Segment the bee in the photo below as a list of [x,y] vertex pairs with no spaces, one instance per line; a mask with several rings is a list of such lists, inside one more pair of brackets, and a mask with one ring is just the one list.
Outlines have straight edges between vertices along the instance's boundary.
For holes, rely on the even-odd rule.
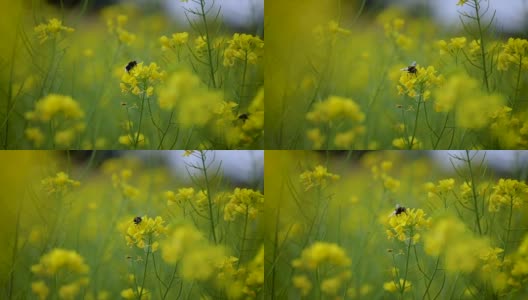
[[397,203],[396,208],[392,214],[391,215],[391,216],[395,216],[399,215],[403,213],[406,213],[406,208],[398,204]]
[[248,119],[250,114],[248,113],[242,113],[244,114],[240,114],[238,117],[238,119],[243,121],[245,123]]
[[140,224],[142,220],[142,218],[138,216],[134,218],[133,221],[136,225]]
[[137,62],[135,61],[131,61],[126,65],[125,69],[128,74],[137,64]]
[[416,76],[417,70],[416,65],[417,65],[416,61],[413,61],[412,64],[405,68],[399,69],[402,71],[406,71],[411,74],[415,74]]

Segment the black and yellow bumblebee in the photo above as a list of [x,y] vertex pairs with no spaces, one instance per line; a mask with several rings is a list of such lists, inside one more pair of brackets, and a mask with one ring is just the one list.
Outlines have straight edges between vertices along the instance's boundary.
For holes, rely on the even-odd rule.
[[131,61],[126,65],[125,69],[128,74],[136,65],[137,67],[137,62],[135,61]]
[[138,216],[133,219],[134,224],[138,225],[139,224],[141,223],[142,219],[142,218]]
[[415,74],[416,76],[417,70],[416,65],[417,65],[416,61],[413,61],[408,67],[400,69],[402,71],[406,71],[411,74]]

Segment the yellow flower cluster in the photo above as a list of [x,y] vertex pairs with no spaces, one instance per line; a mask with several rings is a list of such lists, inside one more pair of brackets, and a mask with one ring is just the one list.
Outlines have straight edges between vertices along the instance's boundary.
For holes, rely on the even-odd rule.
[[160,89],[158,101],[161,108],[168,110],[176,108],[179,122],[185,127],[197,126],[201,127],[206,125],[213,116],[213,109],[222,103],[222,98],[220,94],[216,92],[209,91],[202,86],[200,78],[194,74],[188,71],[180,71],[171,75],[164,87]]
[[297,272],[303,272],[303,274],[292,277],[293,285],[300,290],[303,296],[307,296],[311,291],[313,284],[309,277],[311,274],[315,277],[318,273],[318,278],[314,282],[320,282],[320,289],[326,296],[335,296],[339,294],[342,287],[344,287],[346,281],[350,279],[352,274],[348,269],[351,265],[351,261],[344,249],[334,243],[320,242],[316,242],[303,250],[300,257],[292,261],[292,265]]
[[[331,131],[335,132],[334,144],[340,148],[349,148],[357,141],[359,136],[364,133],[365,127],[359,124],[365,120],[365,115],[361,110],[360,106],[352,99],[336,96],[331,96],[323,101],[316,103],[311,111],[306,114],[306,119],[317,126],[321,125],[328,128],[327,135]],[[307,135],[314,145],[315,148],[321,148],[326,138],[318,127],[307,131]]]
[[[150,291],[144,288],[138,287],[137,286],[137,290],[132,289],[134,288],[129,288],[121,291],[120,295],[125,299],[134,299],[145,300],[149,300],[151,299],[151,295]],[[141,292],[141,296],[139,295]]]
[[167,200],[167,205],[171,206],[175,203],[181,206],[185,204],[185,202],[193,201],[193,200],[195,196],[195,191],[193,187],[188,187],[190,188],[182,188],[178,189],[177,194],[172,191],[167,191],[163,194]]
[[400,186],[400,181],[389,175],[389,171],[393,169],[393,165],[392,161],[382,161],[378,164],[376,164],[371,167],[371,172],[375,181],[381,181],[385,189],[392,192],[396,192]]
[[511,179],[503,179],[501,178],[497,184],[493,186],[493,191],[489,199],[488,208],[489,212],[495,212],[499,211],[501,207],[505,206],[508,207],[519,208],[528,201],[528,185],[525,183],[517,180]]
[[146,216],[142,216],[139,221],[135,219],[130,221],[127,229],[125,237],[127,244],[127,246],[131,247],[135,245],[139,248],[147,250],[154,252],[159,248],[159,242],[153,239],[167,232],[167,228],[164,224],[164,221],[162,217],[158,216],[154,218],[150,218]]
[[417,138],[412,136],[408,136],[405,138],[406,137],[397,138],[392,141],[392,144],[395,148],[400,149],[410,149],[414,150],[418,149],[422,149],[422,142]]
[[485,240],[480,238],[474,237],[470,231],[466,227],[462,221],[454,218],[446,218],[435,222],[435,226],[424,236],[424,249],[427,254],[433,256],[444,255],[446,269],[450,272],[463,272],[467,273],[471,272],[480,265],[480,254],[485,255],[489,248],[489,243]]
[[463,6],[468,0],[459,0],[457,4],[455,5],[459,6]]
[[[42,256],[38,264],[31,266],[31,270],[35,275],[44,277],[50,280],[49,285],[52,287],[58,287],[58,294],[61,299],[76,299],[82,287],[87,286],[90,278],[83,276],[89,272],[89,266],[84,262],[84,258],[74,251],[59,248],[55,248]],[[31,283],[32,291],[41,299],[46,299],[51,290],[45,280],[39,280]],[[59,273],[65,273],[72,274],[67,278],[72,278],[73,273],[79,275],[82,277],[68,283],[58,282],[57,277]]]
[[122,195],[129,199],[136,199],[140,194],[139,190],[135,187],[129,184],[129,181],[133,174],[131,169],[126,168],[122,170],[118,173],[112,173],[112,182],[114,187],[120,191]]
[[450,192],[454,189],[455,182],[455,178],[447,178],[449,179],[444,179],[437,181],[439,182],[435,185],[433,182],[429,182],[425,183],[425,188],[428,193],[428,197],[429,199],[436,198],[436,197],[443,198]]
[[159,70],[159,66],[155,63],[150,63],[150,65],[146,66],[142,63],[139,63],[128,72],[124,72],[121,78],[120,88],[125,95],[129,92],[135,95],[145,95],[148,97],[152,96],[154,91],[154,85],[163,80],[165,76],[165,72]]
[[257,36],[247,34],[243,34],[235,33],[232,38],[232,39],[227,42],[228,46],[224,52],[224,58],[223,65],[229,67],[233,67],[236,61],[245,62],[255,65],[262,58],[264,54],[264,41]]
[[501,110],[504,100],[502,96],[497,94],[490,94],[483,92],[480,88],[479,82],[465,74],[452,75],[447,81],[445,85],[439,87],[434,91],[435,100],[434,107],[437,112],[447,112],[454,111],[456,119],[457,125],[463,128],[474,129],[478,129],[486,127],[491,121],[494,114]]
[[516,38],[509,38],[507,44],[503,45],[503,49],[498,58],[497,70],[505,71],[509,69],[510,65],[514,65],[521,69],[528,70],[528,40],[524,39]]
[[444,54],[448,53],[452,55],[456,55],[459,51],[465,48],[467,44],[467,38],[462,36],[463,37],[455,37],[450,39],[449,43],[444,40],[438,40],[436,44],[437,46],[440,50],[440,55],[444,55]]
[[50,177],[46,178],[41,181],[43,188],[49,195],[55,194],[59,194],[63,195],[69,190],[74,187],[80,186],[80,182],[69,178],[69,175],[63,172],[58,172],[55,177]]
[[249,299],[255,298],[262,289],[264,281],[264,248],[263,245],[250,263],[246,266],[237,267],[238,258],[231,256],[225,257],[215,265],[217,272],[216,279],[218,284],[223,287],[227,294],[229,299],[241,299],[245,296]]
[[398,83],[397,88],[399,95],[407,95],[412,98],[416,98],[418,96],[423,97],[424,101],[428,100],[431,96],[431,89],[436,86],[440,85],[443,81],[443,77],[440,75],[436,75],[436,71],[433,66],[429,66],[425,68],[418,65],[416,67],[416,73],[401,72]]
[[497,141],[501,149],[524,149],[528,148],[528,119],[525,112],[518,115],[512,115],[512,108],[503,105],[502,108],[494,112],[491,117],[491,123],[489,127],[492,135]]
[[230,196],[229,194],[229,202],[225,205],[224,210],[224,221],[234,221],[237,216],[240,215],[253,220],[257,218],[258,213],[262,211],[264,203],[264,195],[257,191],[250,189],[242,188],[236,188]]
[[192,280],[205,281],[211,278],[214,274],[217,264],[225,259],[225,251],[222,247],[210,245],[199,230],[189,225],[184,225],[176,228],[162,244],[162,259],[170,264],[181,263],[181,270],[183,278],[187,280]]
[[403,49],[407,50],[414,46],[413,42],[411,38],[405,34],[401,32],[405,24],[405,20],[401,18],[395,18],[390,21],[383,24],[384,26],[385,35],[393,41],[397,45]]
[[59,35],[62,32],[70,33],[74,31],[74,29],[66,26],[62,25],[62,21],[55,18],[51,18],[47,23],[40,24],[33,29],[37,35],[42,45],[50,36],[55,37]]
[[115,34],[119,42],[127,45],[131,45],[136,39],[136,35],[126,30],[124,27],[128,22],[128,16],[124,14],[117,12],[112,6],[111,8],[103,11],[103,16],[106,20],[107,27],[110,34]]
[[510,258],[512,260],[511,269],[511,277],[508,283],[513,286],[517,288],[523,287],[525,283],[528,278],[528,235],[525,235],[522,241],[517,250]]
[[426,218],[425,212],[421,209],[407,208],[404,212],[397,214],[391,215],[388,220],[387,224],[390,228],[386,230],[387,235],[389,240],[395,238],[401,241],[406,241],[412,238],[412,243],[414,244],[418,243],[421,237],[420,231],[421,232],[427,229],[431,226],[431,218]]
[[[50,94],[36,102],[34,111],[25,112],[25,118],[30,121],[43,123],[47,129],[51,124],[51,129],[54,134],[54,143],[58,145],[69,147],[78,135],[85,130],[84,116],[84,112],[76,101],[69,96],[54,94]],[[26,137],[33,142],[36,146],[40,146],[45,140],[45,136],[40,127],[28,127],[25,131]]]
[[181,33],[176,33],[172,34],[171,38],[166,37],[168,36],[163,36],[159,39],[162,46],[162,51],[165,51],[169,49],[174,49],[179,46],[184,45],[188,42],[189,33],[187,32],[179,32]]
[[403,290],[403,292],[407,292],[411,291],[412,286],[411,282],[402,278],[400,278],[398,282],[393,281],[385,282],[383,285],[383,289],[389,292],[394,293]]
[[317,165],[313,171],[306,171],[300,174],[300,180],[306,191],[307,191],[313,188],[325,188],[330,181],[337,181],[340,177],[339,175],[333,174],[327,171],[327,168],[321,165]]
[[313,33],[316,41],[319,45],[323,45],[328,42],[332,45],[336,42],[338,36],[341,35],[346,36],[351,34],[350,30],[345,29],[341,27],[338,22],[332,20],[323,26],[324,25],[318,25],[313,29]]

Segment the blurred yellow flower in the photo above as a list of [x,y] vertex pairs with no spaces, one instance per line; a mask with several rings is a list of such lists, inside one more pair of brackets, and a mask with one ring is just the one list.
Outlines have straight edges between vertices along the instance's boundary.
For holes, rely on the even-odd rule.
[[403,289],[403,292],[408,292],[411,290],[412,284],[407,280],[402,279],[404,278],[400,278],[398,283],[397,283],[393,281],[385,282],[383,285],[383,289],[387,291],[392,293],[400,291]]
[[88,265],[84,262],[84,258],[76,252],[72,250],[68,250],[59,248],[55,248],[41,257],[39,263],[31,266],[31,270],[34,274],[42,276],[51,277],[55,276],[58,272],[63,270],[79,274],[84,274],[88,273],[89,269]]
[[41,280],[34,282],[32,282],[31,286],[32,292],[38,296],[40,300],[45,300],[49,294],[49,289],[45,282]]
[[46,178],[41,181],[43,188],[49,195],[54,194],[63,194],[70,190],[71,188],[80,186],[80,182],[69,178],[69,175],[63,172],[58,172],[54,177],[50,177]]
[[318,187],[324,188],[328,185],[329,181],[337,181],[340,177],[339,175],[333,174],[327,171],[327,168],[321,165],[317,165],[313,171],[306,171],[300,174],[300,180],[306,191],[307,191],[313,188]]
[[55,37],[62,32],[70,33],[74,31],[74,29],[69,27],[64,26],[62,25],[62,21],[55,18],[51,18],[53,19],[49,19],[47,25],[46,23],[40,24],[34,28],[35,33],[37,34],[41,44],[42,44],[51,36]]

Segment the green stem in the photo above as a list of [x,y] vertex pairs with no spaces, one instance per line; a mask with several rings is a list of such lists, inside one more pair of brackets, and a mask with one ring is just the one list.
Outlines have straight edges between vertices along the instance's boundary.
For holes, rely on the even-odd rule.
[[210,76],[212,81],[213,87],[214,88],[216,88],[216,81],[215,79],[212,55],[211,41],[210,39],[208,25],[206,18],[205,5],[205,0],[200,0],[201,15],[204,26],[206,38],[208,55]]
[[412,238],[413,234],[412,230],[411,230],[409,238],[409,242],[408,244],[407,251],[406,255],[407,255],[406,259],[405,274],[404,272],[403,284],[400,288],[400,293],[402,300],[403,298],[403,294],[405,291],[409,266],[410,250],[412,242]]
[[246,205],[246,209],[244,225],[243,232],[240,249],[239,259],[237,264],[237,268],[240,266],[244,249],[245,244],[246,236],[248,221],[248,213],[249,207],[250,206]]
[[508,222],[508,226],[506,230],[506,238],[504,242],[504,250],[502,258],[503,263],[507,253],[507,249],[510,235],[511,228],[511,224],[513,212],[513,198],[514,197],[510,196],[510,206]]
[[422,90],[421,92],[418,101],[417,111],[416,112],[414,124],[413,132],[409,145],[409,150],[413,150],[412,149],[414,142],[418,125],[418,120],[420,109],[422,97]]
[[206,185],[208,201],[209,215],[211,230],[215,244],[217,244],[217,240],[215,230],[214,220],[213,213],[212,202],[210,188],[209,181],[207,173],[207,168],[205,164],[206,157],[204,151],[200,151],[202,166]]
[[144,268],[142,281],[140,289],[138,295],[138,300],[141,300],[144,288],[145,281],[146,279],[146,275],[149,257],[151,250],[151,236],[149,236],[149,239],[147,247],[147,253],[145,261],[145,265]]
[[520,56],[519,65],[517,76],[515,92],[515,96],[511,106],[512,110],[513,113],[515,106],[515,105],[518,99],[520,89],[519,89],[521,73],[522,66],[522,62],[523,58],[521,54]]
[[477,196],[474,177],[472,169],[471,160],[469,154],[469,150],[466,150],[466,156],[469,170],[471,178],[471,183],[474,209],[475,213],[477,226],[479,233],[479,235],[482,235],[482,231],[480,223],[480,216],[478,210]]
[[479,30],[480,46],[482,62],[483,78],[483,80],[485,84],[487,92],[489,93],[489,87],[488,72],[486,62],[486,55],[483,36],[482,28],[481,23],[481,17],[479,12],[480,6],[479,0],[474,0],[475,6],[475,10],[477,25]]
[[238,104],[242,103],[243,97],[244,88],[245,84],[245,80],[247,71],[247,52],[246,50],[244,62],[244,67],[243,71],[241,84],[240,89],[239,102]]
[[[171,287],[175,277],[176,277],[176,275],[178,264],[176,264],[173,271],[170,281],[162,298],[163,300],[166,299],[166,298]],[[180,291],[181,293],[181,288]]]
[[144,107],[145,99],[145,95],[146,91],[144,91],[142,97],[142,102],[140,112],[140,116],[139,120],[138,129],[134,143],[134,150],[137,149],[139,138],[141,132],[141,128],[143,116]]

